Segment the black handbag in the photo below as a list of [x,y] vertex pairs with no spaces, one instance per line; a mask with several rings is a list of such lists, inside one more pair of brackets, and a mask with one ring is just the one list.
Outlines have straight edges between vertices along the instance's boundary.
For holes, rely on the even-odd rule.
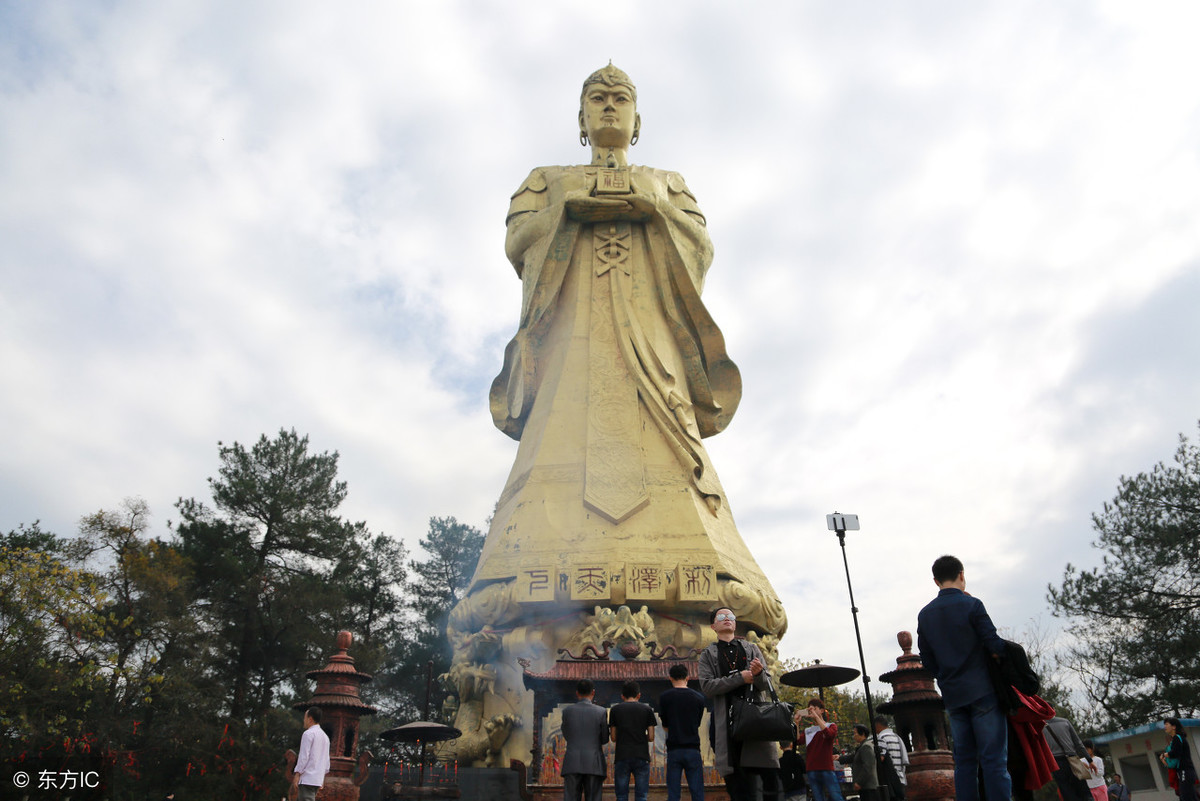
[[906,795],[906,787],[900,779],[899,774],[886,748],[881,745],[879,761],[879,785],[887,787],[890,793],[890,797],[899,801],[905,801]]
[[729,710],[730,720],[730,735],[734,741],[746,742],[796,740],[796,733],[793,721],[793,709],[791,705],[780,701],[768,676],[767,680],[771,701],[759,701],[739,697],[731,698]]

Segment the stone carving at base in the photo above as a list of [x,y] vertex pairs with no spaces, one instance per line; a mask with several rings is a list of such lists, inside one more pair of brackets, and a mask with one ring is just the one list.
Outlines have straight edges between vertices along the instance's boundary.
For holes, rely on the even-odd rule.
[[782,667],[778,655],[779,637],[770,634],[760,635],[756,632],[752,631],[747,634],[746,640],[757,645],[763,653],[766,661],[765,667],[770,674],[777,679],[782,673]]
[[572,652],[570,648],[566,647],[557,649],[559,656],[578,661],[580,660],[591,659],[599,660],[608,659],[614,643],[610,641],[605,641],[602,645],[602,650],[598,650],[595,646],[588,644],[583,646],[583,650],[577,654]]
[[[496,614],[470,617],[470,621],[481,627],[476,631],[451,630],[452,641],[458,643],[451,669],[441,679],[457,697],[457,713],[453,724],[465,734],[457,741],[444,746],[444,752],[466,764],[507,764],[508,759],[528,759],[532,731],[526,723],[533,719],[532,697],[519,683],[521,664],[536,670],[549,670],[557,659],[655,661],[665,659],[691,659],[716,638],[708,625],[708,610],[665,609],[662,613],[643,604],[635,614],[627,604],[616,607],[599,606],[546,616],[542,619],[526,619],[526,625],[505,630],[482,621],[499,619]],[[780,671],[778,656],[779,636],[748,627],[743,634],[760,647],[767,659],[768,669],[777,676]],[[744,586],[734,590],[744,606],[762,608],[762,602],[749,599]],[[459,625],[469,618],[457,616]]]
[[521,718],[511,713],[496,715],[484,719],[482,715],[483,701],[476,701],[461,706],[454,726],[463,732],[462,736],[438,749],[438,758],[443,761],[456,761],[465,765],[477,764],[486,767],[499,767],[507,764],[501,757],[505,745],[508,741],[513,730],[522,726]]

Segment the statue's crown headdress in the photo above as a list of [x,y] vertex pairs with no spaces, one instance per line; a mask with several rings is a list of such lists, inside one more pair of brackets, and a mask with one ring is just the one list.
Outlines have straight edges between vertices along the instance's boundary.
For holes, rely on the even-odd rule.
[[599,83],[608,86],[624,85],[630,89],[635,103],[637,99],[636,88],[632,81],[626,73],[613,65],[611,59],[608,65],[594,72],[584,81],[582,91],[586,93],[586,88],[590,85]]

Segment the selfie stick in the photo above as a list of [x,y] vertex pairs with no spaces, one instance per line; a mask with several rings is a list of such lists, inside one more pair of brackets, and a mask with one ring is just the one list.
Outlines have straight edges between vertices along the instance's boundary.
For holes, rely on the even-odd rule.
[[[879,745],[874,723],[875,714],[870,691],[870,678],[867,672],[858,619],[858,609],[855,604],[845,545],[845,535],[847,530],[860,530],[858,515],[835,513],[826,516],[828,529],[836,533],[841,548],[845,570],[862,676],[868,716],[867,726],[870,733],[877,764],[877,775],[880,758]],[[887,787],[881,774],[878,778],[879,790],[883,797],[887,799]]]

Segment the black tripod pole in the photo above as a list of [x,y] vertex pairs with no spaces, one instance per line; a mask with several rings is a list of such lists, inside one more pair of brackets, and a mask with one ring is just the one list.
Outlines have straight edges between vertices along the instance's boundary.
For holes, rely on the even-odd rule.
[[[429,660],[427,666],[427,678],[422,720],[429,721],[429,711],[431,688],[433,676],[433,668],[434,664],[433,660]],[[426,757],[426,742],[423,738],[421,741],[420,760],[418,775],[418,787],[423,787],[424,772]]]
[[846,552],[845,539],[846,529],[835,529],[841,549],[847,582],[858,652],[868,714],[867,728],[870,733],[875,755],[877,777],[881,800],[886,801],[888,795],[882,773],[879,769],[881,758],[877,734],[875,730],[874,720],[875,716],[870,688],[870,678],[867,672],[858,618],[858,609],[854,600],[852,585]]

